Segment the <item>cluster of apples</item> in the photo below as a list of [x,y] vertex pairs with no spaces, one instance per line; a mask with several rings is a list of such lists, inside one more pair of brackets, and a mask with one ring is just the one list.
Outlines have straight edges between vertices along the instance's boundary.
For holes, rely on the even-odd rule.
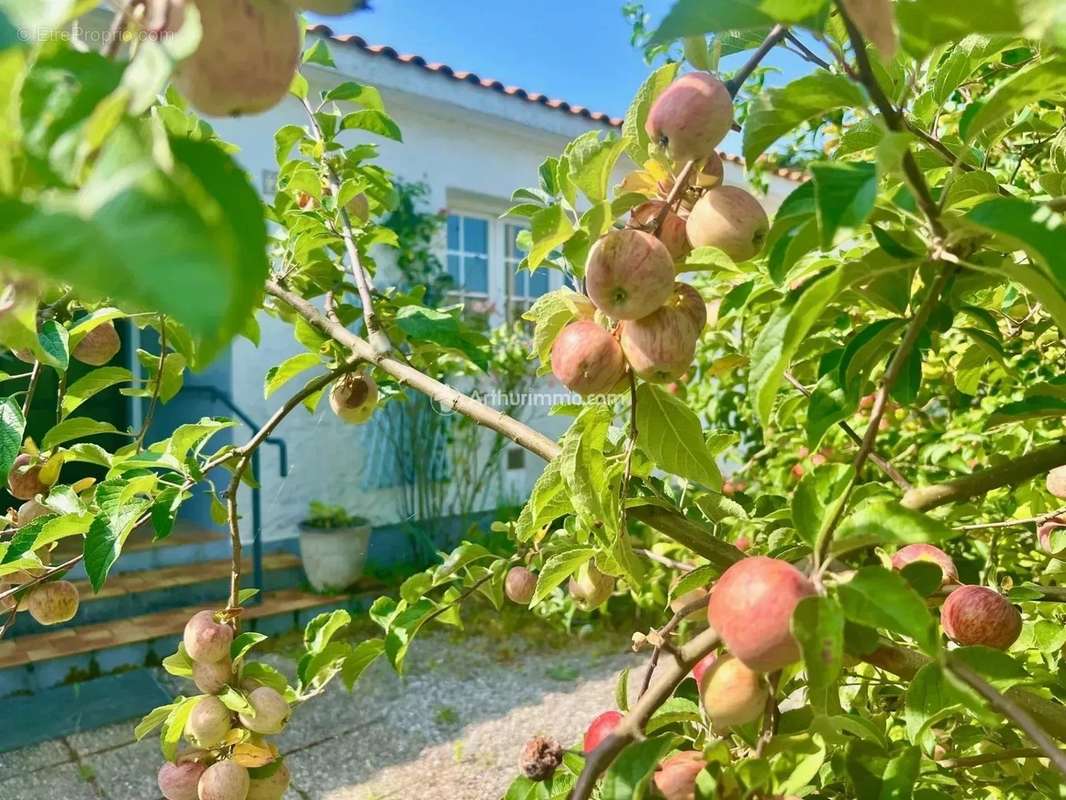
[[[770,699],[770,688],[765,676],[800,661],[801,651],[791,631],[791,619],[798,602],[817,593],[813,582],[792,564],[776,558],[757,556],[745,558],[727,569],[710,590],[706,616],[711,627],[718,632],[725,650],[707,655],[691,672],[699,687],[701,702],[712,730],[720,735],[760,719]],[[941,610],[941,624],[949,639],[961,645],[981,645],[1006,651],[1020,636],[1022,621],[1019,612],[1003,595],[988,586],[958,585],[958,570],[948,554],[931,544],[912,544],[899,549],[892,558],[892,568],[899,570],[916,561],[932,562],[942,570],[942,587],[951,590]],[[671,755],[659,765],[652,781],[665,800],[693,800],[696,779],[705,764],[702,752],[685,751]],[[595,718],[588,728],[583,742],[585,754],[593,752],[624,719],[618,711],[608,711]],[[1058,487],[1066,495],[1066,483]]]
[[[592,609],[604,604],[613,593],[615,588],[615,579],[599,570],[592,561],[582,565],[568,583],[568,592],[578,606],[585,609]],[[537,575],[527,568],[519,566],[510,569],[505,579],[504,590],[508,599],[519,605],[528,606],[534,596],[537,583]]]
[[697,290],[675,278],[693,247],[715,246],[737,261],[753,258],[760,251],[770,225],[758,200],[739,187],[721,185],[724,169],[715,149],[734,123],[732,98],[726,85],[710,73],[696,72],[684,75],[665,89],[650,109],[645,129],[650,137],[678,165],[695,164],[695,179],[677,198],[677,209],[666,203],[674,182],[660,184],[661,197],[634,208],[627,228],[610,230],[591,247],[585,269],[585,290],[590,304],[578,309],[578,318],[563,328],[551,348],[551,369],[558,380],[572,391],[584,396],[614,393],[623,388],[628,370],[645,381],[668,384],[681,380],[693,362],[697,342],[707,322],[707,306]]
[[[28,611],[37,623],[46,626],[60,624],[71,620],[78,612],[80,601],[79,592],[76,586],[68,581],[57,580],[38,584],[28,591],[21,600],[10,594],[0,601],[0,612],[10,612],[16,609]],[[57,478],[57,474],[49,479],[43,475],[45,465],[31,453],[23,452],[17,456],[8,475],[7,490],[16,499],[25,501],[10,513],[17,527],[22,528],[40,517],[53,513],[34,498],[46,494]],[[43,573],[39,568],[13,572],[0,579],[0,595],[41,578]],[[42,557],[46,564],[48,556],[46,552]]]
[[[284,696],[274,689],[250,679],[240,680],[241,668],[231,658],[234,629],[221,621],[217,612],[206,610],[193,615],[183,631],[183,648],[192,665],[192,679],[203,695],[189,713],[184,732],[193,748],[162,766],[158,775],[158,785],[166,800],[281,800],[289,786],[290,774],[275,747],[263,738],[281,733],[291,714],[290,706]],[[218,696],[235,686],[239,687],[246,711],[233,712]]]
[[[1066,515],[1050,517],[1039,525],[1037,531],[1037,538],[1041,549],[1050,555],[1055,556],[1063,555],[1063,551],[1055,546],[1052,540],[1053,530],[1066,527]],[[1046,477],[1046,488],[1055,498],[1066,500],[1066,465],[1051,470]]]

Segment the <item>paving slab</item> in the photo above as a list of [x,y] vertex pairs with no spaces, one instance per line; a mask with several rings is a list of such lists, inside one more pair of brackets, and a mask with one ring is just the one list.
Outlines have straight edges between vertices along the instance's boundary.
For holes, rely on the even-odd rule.
[[[70,763],[56,767],[22,774],[0,781],[0,797],[4,800],[107,800],[99,794],[77,764]],[[136,800],[144,800],[144,796],[139,796]]]

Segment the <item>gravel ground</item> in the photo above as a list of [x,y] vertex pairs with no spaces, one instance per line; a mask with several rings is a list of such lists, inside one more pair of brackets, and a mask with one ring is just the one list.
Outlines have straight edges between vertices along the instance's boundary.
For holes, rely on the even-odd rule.
[[[288,797],[309,800],[383,800],[387,798],[417,798],[421,800],[487,800],[500,797],[514,776],[521,744],[536,733],[554,736],[567,746],[576,743],[590,719],[613,704],[615,681],[621,668],[639,664],[622,639],[573,640],[564,650],[512,639],[452,638],[442,633],[420,636],[409,655],[406,676],[397,676],[381,661],[367,672],[351,697],[339,685],[299,709],[285,732],[277,738],[294,778]],[[69,737],[0,756],[0,800],[152,800],[158,798],[154,775],[161,761],[156,738],[133,744],[131,722]],[[276,656],[273,662],[291,673],[292,663]]]

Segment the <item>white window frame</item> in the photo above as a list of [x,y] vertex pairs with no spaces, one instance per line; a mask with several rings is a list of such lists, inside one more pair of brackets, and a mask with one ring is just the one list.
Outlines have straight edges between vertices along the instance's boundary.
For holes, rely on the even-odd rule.
[[[464,219],[474,219],[486,222],[487,251],[486,255],[487,261],[486,274],[487,272],[486,292],[469,291],[461,282],[448,294],[457,301],[464,302],[489,300],[491,303],[500,292],[494,272],[494,264],[499,262],[498,246],[495,242],[496,236],[494,229],[495,220],[491,215],[462,209],[449,209],[449,219],[454,216]],[[447,240],[447,228],[445,232],[445,270],[448,266],[447,257],[454,255],[460,258],[460,277],[465,279],[465,257],[473,252],[461,248],[465,245],[462,222],[460,225],[460,250],[452,250]]]

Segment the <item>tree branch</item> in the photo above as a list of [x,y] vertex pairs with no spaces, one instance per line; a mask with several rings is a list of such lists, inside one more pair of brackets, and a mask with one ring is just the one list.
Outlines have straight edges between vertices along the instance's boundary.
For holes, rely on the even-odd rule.
[[[338,208],[342,228],[341,233],[349,259],[351,269],[359,294],[368,339],[376,354],[386,354],[393,350],[391,342],[380,324],[373,305],[370,281],[360,258],[354,235],[354,229],[346,207],[339,202],[341,183],[335,169],[324,156],[323,161],[329,173],[331,189],[338,202]],[[303,98],[302,103],[308,115],[312,128],[319,143],[324,144],[325,138],[314,112],[307,100]]]
[[1025,732],[1044,753],[1061,773],[1066,777],[1066,753],[1060,750],[1044,729],[1021,707],[986,681],[966,663],[956,657],[948,656],[947,668],[984,698],[992,708],[1001,713],[1017,727]]
[[924,511],[979,495],[1004,486],[1018,484],[1066,463],[1066,440],[1040,448],[1007,463],[986,469],[958,479],[935,485],[915,488],[907,492],[901,501],[903,506],[915,510]]
[[749,59],[733,76],[726,84],[731,96],[735,97],[742,86],[766,56],[788,33],[787,26],[779,24],[774,27]]
[[[882,457],[875,451],[871,451],[868,458],[891,479],[900,488],[906,491],[912,488],[912,484],[886,459]],[[811,392],[787,369],[783,375],[787,381],[807,398],[811,398]],[[845,421],[841,420],[837,424],[849,438],[857,445],[861,446],[863,440],[851,426]]]
[[610,735],[591,753],[587,755],[584,767],[568,800],[588,800],[591,796],[597,781],[623,749],[643,735],[643,728],[654,713],[673,693],[677,687],[688,675],[695,664],[719,645],[719,637],[713,629],[708,628],[672,654],[672,660],[665,665],[649,689],[633,706]]
[[953,530],[962,531],[966,531],[1014,527],[1026,527],[1033,524],[1040,525],[1049,520],[1061,516],[1066,515],[1066,506],[1053,511],[1041,515],[1025,518],[986,523],[978,523],[956,526]]
[[647,692],[658,663],[660,655],[667,643],[669,637],[685,618],[694,613],[706,608],[709,601],[709,594],[699,599],[689,602],[675,613],[664,626],[655,631],[655,635],[658,641],[654,643],[653,653],[646,670],[638,697],[643,697]]

